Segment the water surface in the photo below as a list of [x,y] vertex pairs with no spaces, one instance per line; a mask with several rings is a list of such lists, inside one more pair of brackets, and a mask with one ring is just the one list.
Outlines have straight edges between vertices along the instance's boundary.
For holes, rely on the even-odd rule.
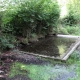
[[76,39],[69,38],[61,37],[49,37],[42,39],[37,42],[35,42],[22,48],[22,50],[29,52],[31,52],[37,54],[43,55],[52,56],[56,57],[64,55],[66,52],[70,47],[74,42],[75,44]]

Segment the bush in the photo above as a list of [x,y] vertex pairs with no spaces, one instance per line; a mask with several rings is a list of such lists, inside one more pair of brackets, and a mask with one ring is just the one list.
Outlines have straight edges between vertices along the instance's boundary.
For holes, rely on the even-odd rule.
[[[12,47],[13,44],[14,46],[14,40],[13,42],[14,38],[12,41],[11,35],[9,38],[7,34],[11,34],[12,36],[16,36],[16,37],[18,36],[23,37],[28,39],[30,38],[32,34],[48,34],[51,30],[52,32],[52,29],[56,27],[57,19],[58,21],[60,11],[57,2],[55,2],[51,0],[26,0],[26,2],[20,4],[20,2],[18,6],[17,4],[17,7],[12,7],[12,6],[7,9],[4,13],[2,20],[2,24],[1,27],[2,33],[6,35],[7,36],[2,35],[1,39],[0,37],[1,46],[6,47]],[[4,39],[3,41],[1,40]]]
[[74,26],[72,25],[76,24],[76,20],[74,16],[71,14],[73,13],[69,14],[70,15],[65,18],[64,19],[63,23],[67,25]]
[[[51,29],[52,31],[52,27],[56,27],[56,23],[59,17],[59,8],[57,3],[52,1],[53,0],[38,0],[40,1],[34,0],[29,0],[31,1],[27,1],[23,4],[21,4],[21,5],[17,11],[16,13],[10,12],[9,13],[7,12],[3,19],[4,23],[5,22],[2,27],[3,31],[6,32],[11,32],[9,33],[14,32],[12,33],[19,36],[20,35],[24,37],[28,37],[29,38],[31,34],[31,33],[35,33],[40,34],[44,32],[45,33],[49,33],[47,32]],[[9,17],[6,17],[7,16]]]
[[72,35],[80,36],[80,34],[79,25],[70,26],[68,25],[63,25],[63,27],[60,27],[58,31],[59,34],[63,34]]
[[69,0],[72,2],[69,2],[67,9],[68,7],[68,15],[62,20],[62,24],[63,22],[64,24],[72,26],[75,25],[79,22],[80,22],[80,1],[78,0],[72,0],[74,1]]
[[69,26],[65,26],[64,28],[66,29],[69,34],[74,35],[80,36],[80,33],[79,26],[71,26],[73,27]]
[[2,34],[2,36],[0,38],[0,50],[8,49],[13,48],[14,48],[16,44],[16,40],[15,37],[9,34]]

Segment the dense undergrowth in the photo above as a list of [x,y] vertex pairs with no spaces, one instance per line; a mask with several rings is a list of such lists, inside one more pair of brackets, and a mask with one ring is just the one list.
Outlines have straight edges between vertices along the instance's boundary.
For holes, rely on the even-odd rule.
[[[24,44],[26,44],[30,41],[33,41],[30,39],[33,39],[35,41],[39,38],[46,35],[51,34],[57,33],[64,34],[76,35],[80,35],[79,27],[80,17],[80,10],[79,12],[80,6],[79,8],[80,1],[78,0],[69,0],[68,4],[67,5],[68,12],[67,16],[63,17],[65,18],[60,19],[60,6],[58,4],[57,0],[51,1],[53,0],[38,0],[40,1],[34,0],[28,0],[24,1],[20,0],[22,1],[16,0],[18,1],[14,0],[16,1],[10,1],[6,2],[6,1],[1,4],[6,3],[7,3],[6,8],[5,5],[0,6],[0,9],[2,9],[4,10],[0,12],[0,44],[1,42],[0,48],[3,49],[9,48],[13,48],[21,42]],[[12,35],[12,40],[11,38]]]
[[[20,2],[19,2],[16,0],[15,3],[16,3],[14,7],[14,4],[12,5],[7,6],[7,9],[5,11],[1,12],[0,13],[0,50],[3,50],[9,48],[13,48],[19,44],[18,37],[25,38],[23,41],[26,43],[28,43],[30,38],[33,37],[39,36],[40,35],[44,35],[44,36],[50,33],[51,32],[56,32],[62,34],[75,35],[79,35],[80,37],[80,23],[79,25],[80,19],[80,1],[78,0],[70,0],[69,4],[68,5],[68,15],[62,19],[59,19],[60,11],[59,7],[57,2],[50,0],[28,0]],[[9,77],[14,77],[15,75],[19,75],[19,74],[23,75],[27,75],[33,80],[47,80],[56,78],[59,74],[63,74],[72,69],[71,65],[72,66],[76,65],[76,71],[77,77],[76,75],[75,79],[68,79],[71,80],[80,80],[80,52],[76,50],[70,57],[66,63],[65,62],[57,61],[50,60],[51,64],[46,65],[35,65],[33,64],[27,65],[20,63],[14,63],[11,69]],[[61,65],[65,65],[62,69],[62,66],[58,69],[56,71],[55,66],[56,64]],[[57,24],[60,24],[58,27]],[[30,73],[27,73],[28,72]]]
[[[78,35],[80,36],[80,17],[80,1],[78,0],[70,0],[70,1],[67,8],[68,8],[68,15],[62,19],[59,19],[60,11],[58,3],[54,0],[55,1],[49,0],[28,0],[20,2],[17,1],[19,0],[15,0],[15,1],[12,6],[10,3],[8,6],[7,6],[5,11],[0,12],[0,50],[3,50],[9,48],[13,48],[19,44],[18,37],[25,38],[23,41],[24,43],[28,43],[31,37],[35,37],[41,35],[45,36],[46,35],[51,33],[52,32],[56,32],[62,34],[74,35]],[[76,71],[77,77],[74,79],[68,79],[71,80],[80,80],[80,52],[76,50],[71,56],[66,63],[59,61],[55,62],[57,61],[50,60],[50,62],[53,64],[45,65],[47,64],[40,66],[41,65],[36,65],[30,64],[32,65],[26,65],[18,62],[13,64],[11,71],[9,76],[11,77],[15,77],[13,76],[18,75],[18,73],[22,75],[26,75],[26,72],[29,72],[28,75],[32,80],[44,80],[53,79],[57,76],[59,72],[63,71],[63,75],[65,72],[65,70],[71,70],[71,66],[76,65]],[[56,64],[65,65],[65,69],[64,67],[59,68],[59,70],[57,71],[54,66]],[[58,27],[57,24],[60,24]],[[52,72],[52,70],[54,71],[56,72]],[[60,74],[62,74],[61,72]]]
[[79,30],[80,26],[80,23],[79,25],[80,21],[80,10],[79,12],[80,8],[80,1],[78,0],[72,0],[74,1],[70,0],[69,1],[69,2],[67,6],[68,12],[67,16],[66,16],[62,19],[60,21],[61,26],[58,27],[60,27],[59,31],[60,29],[59,33],[66,34],[67,34],[70,35],[68,34],[72,35],[76,35],[80,36],[80,28]]
[[80,30],[79,25],[75,25],[71,26],[62,24],[62,26],[58,29],[58,33],[61,34],[69,35],[73,35],[80,36]]
[[[32,36],[33,34],[38,35],[44,35],[44,36],[50,33],[51,32],[53,32],[53,28],[56,28],[57,23],[59,16],[60,12],[58,4],[56,1],[48,0],[38,0],[40,1],[34,0],[26,0],[25,2],[21,3],[20,2],[17,6],[15,3],[15,6],[10,6],[6,9],[8,10],[5,10],[3,15],[1,19],[2,19],[1,24],[1,33],[2,33],[0,38],[0,42],[3,44],[0,45],[2,49],[3,47],[4,49],[8,47],[9,48],[13,48],[11,47],[15,45],[13,43],[18,39],[16,38],[21,37],[26,38],[27,43],[30,38],[30,37],[34,37]],[[14,39],[10,37],[8,34],[9,34],[13,36],[14,38]],[[4,36],[4,41],[2,41],[3,39]],[[6,37],[7,35],[8,35],[8,37]]]

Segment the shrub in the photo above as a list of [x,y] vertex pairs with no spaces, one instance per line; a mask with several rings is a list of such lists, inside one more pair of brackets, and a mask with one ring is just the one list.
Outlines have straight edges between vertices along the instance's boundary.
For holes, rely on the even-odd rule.
[[80,33],[79,26],[71,26],[73,27],[69,26],[65,26],[64,28],[66,29],[69,34],[74,35],[80,36]]
[[[19,36],[20,35],[24,37],[30,37],[31,33],[33,33],[33,32],[38,34],[40,33],[44,33],[42,32],[48,33],[49,30],[53,28],[51,27],[56,27],[55,23],[56,23],[59,17],[59,8],[57,3],[52,1],[53,0],[38,0],[40,1],[34,0],[29,0],[31,1],[27,1],[23,4],[21,4],[21,5],[17,11],[16,13],[11,12],[7,13],[6,14],[4,18],[3,19],[4,23],[5,22],[2,27],[3,29],[3,31],[10,32],[14,32],[12,33]],[[7,14],[8,17],[6,17]]]
[[76,24],[76,19],[75,18],[72,14],[71,12],[68,17],[67,15],[66,19],[65,17],[63,23],[67,24],[65,25],[70,25],[71,26],[75,24]]
[[64,23],[64,24],[72,26],[77,24],[80,20],[80,1],[78,0],[72,0],[74,1],[68,0],[70,1],[67,8],[68,8],[68,14],[64,19],[63,17],[62,23]]
[[[58,2],[55,2],[51,0],[26,0],[25,2],[20,4],[15,7],[11,6],[5,11],[2,19],[2,24],[1,26],[2,34],[5,34],[0,38],[1,46],[0,44],[1,48],[2,46],[6,48],[7,47],[11,47],[12,49],[12,44],[14,47],[14,39],[12,40],[11,36],[6,35],[6,34],[10,34],[10,35],[18,37],[17,36],[23,37],[29,39],[33,33],[38,34],[48,34],[52,29],[56,27],[56,23],[59,17],[59,11],[60,13],[59,7],[57,3]],[[4,39],[3,41],[1,40]]]
[[8,49],[13,48],[14,48],[16,44],[16,40],[15,37],[9,34],[2,34],[2,36],[0,38],[0,50]]

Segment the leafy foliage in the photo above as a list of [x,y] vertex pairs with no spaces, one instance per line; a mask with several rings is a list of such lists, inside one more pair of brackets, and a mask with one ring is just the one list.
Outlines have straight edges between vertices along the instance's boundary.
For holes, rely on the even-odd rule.
[[64,23],[64,24],[72,26],[76,24],[80,21],[80,10],[79,12],[80,8],[80,1],[78,0],[72,0],[74,1],[70,0],[69,0],[68,9],[68,14],[64,19],[63,17],[62,23]]
[[67,25],[63,25],[63,27],[61,27],[58,31],[59,34],[65,34],[70,35],[68,34],[73,35],[80,36],[80,32],[79,28],[80,30],[79,26],[80,24],[72,26]]
[[67,15],[65,19],[64,17],[64,21],[61,23],[65,23],[64,24],[72,26],[72,25],[76,24],[76,20],[74,16],[73,17],[73,13],[69,13],[68,17]]
[[[13,36],[19,37],[17,36],[23,37],[28,39],[30,38],[32,34],[47,34],[55,28],[56,26],[57,21],[59,17],[59,13],[60,13],[59,7],[56,1],[48,0],[27,0],[25,1],[20,3],[20,0],[18,4],[16,4],[17,2],[16,0],[14,5],[16,6],[14,6],[9,4],[11,6],[7,6],[7,10],[5,11],[4,12],[2,19],[1,30],[2,34],[5,34],[3,35],[2,35],[0,40],[1,42],[1,46],[4,46],[4,43],[6,43],[6,46],[4,47],[8,47],[9,46],[10,48],[10,45],[8,45],[9,43],[14,45],[12,40],[11,37],[12,36],[9,36],[10,33]],[[4,41],[1,40],[4,39]],[[6,35],[7,33],[8,35]]]
[[6,49],[13,48],[15,47],[16,41],[15,37],[9,34],[3,34],[0,38],[0,50]]
[[[33,1],[31,0],[30,1],[26,1],[23,5],[22,3],[20,7],[19,5],[19,10],[18,8],[17,12],[13,13],[13,11],[8,13],[9,12],[6,12],[4,17],[3,20],[3,24],[2,28],[4,32],[5,31],[10,32],[10,31],[14,33],[12,34],[21,35],[24,37],[30,37],[30,34],[34,32],[37,33],[42,33],[43,31],[47,33],[49,28],[53,29],[50,27],[55,27],[55,23],[56,23],[59,17],[59,9],[58,4],[53,2],[54,1],[48,0],[38,0],[40,1],[34,0]],[[18,30],[18,34],[17,32]],[[9,17],[6,17],[7,16]]]

